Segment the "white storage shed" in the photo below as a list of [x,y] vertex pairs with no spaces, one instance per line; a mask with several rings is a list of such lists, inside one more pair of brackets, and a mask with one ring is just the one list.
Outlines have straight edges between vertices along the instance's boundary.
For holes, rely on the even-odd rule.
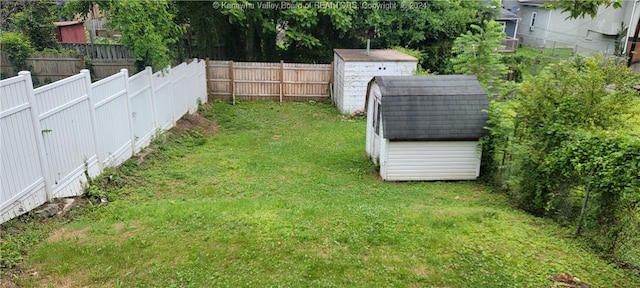
[[417,59],[411,56],[395,50],[369,50],[369,52],[365,49],[334,49],[334,67],[333,100],[338,109],[341,113],[351,113],[365,110],[365,97],[367,90],[367,83],[375,76],[409,76],[415,73],[417,66]]
[[366,97],[367,105],[366,152],[373,161],[380,166],[380,176],[387,181],[473,180],[477,178],[480,172],[481,150],[479,139],[487,133],[484,127],[488,118],[488,97],[475,76],[465,75],[431,75],[429,76],[377,76],[370,81]]

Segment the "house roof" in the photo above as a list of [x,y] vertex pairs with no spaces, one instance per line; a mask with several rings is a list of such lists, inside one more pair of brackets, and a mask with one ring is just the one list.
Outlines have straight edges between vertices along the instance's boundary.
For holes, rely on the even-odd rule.
[[370,49],[368,54],[366,49],[334,49],[335,54],[337,55],[345,61],[365,62],[374,61],[387,61],[410,62],[417,62],[417,58],[411,56],[392,49],[386,49],[382,50],[378,49]]
[[487,131],[483,128],[488,118],[488,99],[487,94],[474,75],[430,75],[428,76],[378,76],[373,79],[381,91],[381,108],[384,137],[393,140],[476,140],[485,135]]
[[522,5],[528,6],[539,7],[548,2],[550,2],[550,0],[519,0],[519,3]]
[[61,22],[53,22],[53,24],[57,27],[71,26],[74,25],[83,24],[83,22],[81,21],[63,21]]
[[507,9],[502,8],[500,16],[495,19],[498,20],[517,20],[521,17],[519,17],[514,13],[510,11]]

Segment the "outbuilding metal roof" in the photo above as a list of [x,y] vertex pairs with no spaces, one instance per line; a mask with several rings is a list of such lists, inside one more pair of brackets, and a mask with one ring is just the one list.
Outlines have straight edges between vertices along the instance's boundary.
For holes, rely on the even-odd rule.
[[395,50],[389,49],[379,50],[381,49],[370,49],[368,53],[366,49],[334,49],[335,54],[337,55],[345,61],[361,62],[380,61],[411,62],[418,62],[417,58],[414,57]]
[[393,140],[477,140],[486,134],[484,127],[488,117],[488,97],[486,92],[482,87],[475,76],[467,75],[431,75],[427,76],[378,76],[373,79],[381,91],[381,108],[384,137]]

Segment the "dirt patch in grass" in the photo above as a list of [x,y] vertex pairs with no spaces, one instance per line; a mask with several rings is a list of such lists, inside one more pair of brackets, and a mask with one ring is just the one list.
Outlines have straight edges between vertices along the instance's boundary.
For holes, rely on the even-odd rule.
[[217,123],[215,120],[209,119],[203,116],[199,113],[192,114],[188,114],[183,117],[177,121],[176,126],[169,130],[169,132],[175,135],[184,135],[191,132],[196,131],[204,135],[210,136],[214,135],[217,131]]
[[47,239],[48,241],[53,242],[58,242],[63,240],[74,239],[81,239],[85,238],[89,229],[89,227],[85,227],[81,229],[78,230],[65,228],[66,227],[62,227],[52,232]]
[[112,227],[115,231],[121,232],[125,227],[125,223],[123,222],[120,222],[113,224]]
[[13,280],[14,280],[13,277],[8,276],[4,276],[0,278],[0,288],[13,288],[20,287],[16,284],[15,284]]
[[385,182],[384,181],[380,175],[379,171],[375,170],[371,170],[369,174],[373,178],[378,182],[381,183]]
[[414,266],[413,272],[417,275],[427,278],[432,277],[433,273],[434,274],[433,270],[429,267],[425,265],[419,265],[415,267]]

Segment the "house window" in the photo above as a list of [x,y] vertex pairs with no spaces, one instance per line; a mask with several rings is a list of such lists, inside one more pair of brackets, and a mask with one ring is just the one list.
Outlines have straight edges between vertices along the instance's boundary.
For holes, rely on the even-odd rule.
[[534,29],[537,13],[538,12],[532,12],[531,17],[530,23],[529,27],[530,31],[533,31],[533,27]]

